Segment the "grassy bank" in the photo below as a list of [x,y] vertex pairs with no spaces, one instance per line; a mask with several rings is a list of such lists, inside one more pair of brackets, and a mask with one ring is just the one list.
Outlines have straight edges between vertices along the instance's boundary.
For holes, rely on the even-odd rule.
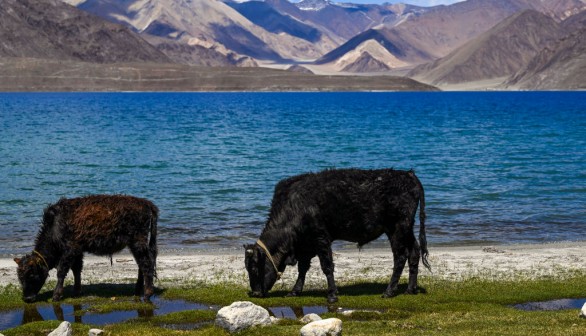
[[[403,295],[389,299],[379,298],[386,285],[385,280],[369,283],[350,283],[340,285],[339,307],[370,310],[343,316],[334,310],[320,315],[324,317],[337,317],[343,320],[343,335],[535,335],[586,335],[586,319],[578,318],[578,309],[554,311],[521,311],[510,306],[517,303],[567,298],[586,298],[586,272],[562,277],[551,277],[534,280],[498,281],[474,278],[461,281],[441,280],[426,276],[419,281],[424,291],[419,296]],[[192,283],[180,285],[160,283],[158,296],[170,300],[179,299],[217,306],[228,305],[234,301],[249,300],[266,307],[309,307],[325,305],[325,291],[321,289],[309,290],[300,298],[285,298],[286,291],[278,289],[272,292],[268,299],[252,299],[247,296],[245,288],[231,284],[214,284]],[[222,335],[228,334],[213,325],[215,310],[188,310],[145,318],[137,318],[123,322],[99,327],[109,335]],[[83,306],[82,311],[100,312],[145,309],[146,304],[134,301],[131,296],[133,285],[93,285],[84,287],[85,295],[79,298],[67,298],[64,303]],[[294,319],[283,319],[280,323],[260,329],[256,328],[245,331],[239,335],[297,335],[302,325]],[[60,321],[39,321],[2,331],[3,335],[45,335],[58,325]],[[0,311],[24,307],[17,286],[8,286],[1,290]],[[74,335],[85,335],[92,326],[74,322]],[[50,304],[50,283],[42,291],[40,304]]]

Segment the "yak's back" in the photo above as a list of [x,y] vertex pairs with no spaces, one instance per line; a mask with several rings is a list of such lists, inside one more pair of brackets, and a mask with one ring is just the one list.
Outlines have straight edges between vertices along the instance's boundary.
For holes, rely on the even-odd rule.
[[355,208],[360,211],[370,208],[374,205],[385,203],[398,198],[405,197],[415,200],[423,193],[422,188],[413,171],[408,171],[389,169],[368,170],[354,169],[330,169],[315,173],[308,173],[295,176],[282,180],[276,185],[271,206],[269,221],[285,216],[290,217],[318,208],[322,211],[328,208],[332,211],[347,211],[349,207]]
[[44,226],[56,224],[66,226],[72,231],[91,230],[98,232],[104,235],[113,234],[122,225],[129,223],[143,223],[146,227],[151,220],[157,221],[158,214],[158,209],[151,201],[141,198],[124,195],[92,195],[88,196],[75,198],[62,198],[56,203],[47,207],[44,212],[43,219]]
[[390,194],[394,195],[414,191],[420,188],[418,180],[413,171],[408,171],[389,169],[366,170],[356,169],[329,169],[316,173],[310,173],[294,176],[280,181],[275,188],[273,199],[273,205],[278,205],[289,199],[302,197],[307,198],[320,197],[320,196],[337,192],[350,196],[365,193],[370,193],[374,196],[379,195]]

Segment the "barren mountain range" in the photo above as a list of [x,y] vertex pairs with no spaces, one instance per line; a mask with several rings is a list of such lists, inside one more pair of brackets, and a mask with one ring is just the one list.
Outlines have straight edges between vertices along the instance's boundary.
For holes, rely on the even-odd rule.
[[0,9],[0,57],[39,59],[96,63],[147,63],[213,67],[270,67],[280,69],[305,70],[321,75],[336,75],[360,73],[376,76],[405,73],[418,80],[441,87],[491,79],[494,87],[505,89],[584,89],[584,16],[586,0],[468,0],[447,6],[423,7],[397,4],[369,5],[333,2],[328,0],[305,0],[298,2],[282,0],[4,0]]
[[100,63],[129,62],[166,62],[170,59],[129,29],[123,26],[105,21],[87,13],[76,9],[58,0],[3,0],[0,9],[0,57],[19,57],[46,58],[64,60],[77,60]]
[[565,89],[570,90],[586,90],[586,12],[582,12],[561,23],[565,33],[561,38],[542,49],[522,68],[507,80],[502,86],[504,88],[515,88],[528,90],[532,89],[547,90]]
[[558,40],[563,34],[555,19],[533,10],[525,10],[504,20],[491,29],[456,49],[446,56],[437,60],[417,67],[409,73],[409,76],[436,84],[450,84],[505,77],[518,71],[526,64],[541,50],[549,44]]

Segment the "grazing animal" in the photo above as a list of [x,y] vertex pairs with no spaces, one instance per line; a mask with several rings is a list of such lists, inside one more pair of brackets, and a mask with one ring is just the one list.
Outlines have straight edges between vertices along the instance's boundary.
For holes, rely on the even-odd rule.
[[44,284],[51,269],[57,268],[57,284],[53,293],[53,301],[62,299],[64,279],[71,268],[73,272],[75,296],[81,293],[81,276],[84,252],[100,255],[110,256],[128,246],[139,267],[138,278],[135,289],[136,295],[144,294],[144,299],[148,300],[154,292],[153,285],[157,253],[156,237],[157,233],[158,208],[149,200],[123,195],[93,195],[84,197],[68,199],[64,198],[44,210],[41,229],[37,235],[33,252],[13,260],[18,264],[17,273],[23,289],[23,301],[32,302]]
[[[360,247],[385,233],[390,241],[394,259],[394,267],[390,282],[382,297],[396,296],[400,276],[407,260],[409,264],[409,282],[407,293],[414,294],[418,293],[417,280],[420,255],[425,266],[430,270],[425,230],[425,204],[423,187],[413,171],[404,171],[388,169],[374,170],[343,169],[304,174],[282,180],[276,185],[267,222],[256,244],[245,245],[245,265],[248,272],[251,289],[250,295],[254,297],[264,297],[288,265],[298,264],[298,278],[289,296],[297,296],[301,294],[311,259],[317,255],[328,284],[327,298],[329,303],[337,302],[337,289],[334,279],[334,268],[331,245],[334,240],[343,240],[357,243]],[[419,244],[414,236],[414,225],[418,204],[420,221]]]

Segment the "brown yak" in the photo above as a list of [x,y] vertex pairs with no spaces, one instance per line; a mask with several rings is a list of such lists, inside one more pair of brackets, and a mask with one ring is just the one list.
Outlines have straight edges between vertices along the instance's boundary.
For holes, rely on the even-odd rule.
[[130,249],[139,267],[138,278],[135,289],[136,295],[144,294],[144,299],[148,300],[154,292],[153,285],[157,253],[156,235],[157,231],[158,208],[151,202],[145,199],[123,195],[93,195],[77,198],[62,198],[56,203],[48,206],[44,211],[41,228],[36,238],[34,252],[13,260],[18,264],[17,274],[23,289],[23,301],[32,302],[44,284],[51,269],[57,268],[57,284],[53,293],[53,301],[62,299],[64,279],[71,268],[74,278],[74,294],[79,296],[81,289],[81,273],[83,265],[83,253],[88,252],[96,255],[110,256],[126,247]]

